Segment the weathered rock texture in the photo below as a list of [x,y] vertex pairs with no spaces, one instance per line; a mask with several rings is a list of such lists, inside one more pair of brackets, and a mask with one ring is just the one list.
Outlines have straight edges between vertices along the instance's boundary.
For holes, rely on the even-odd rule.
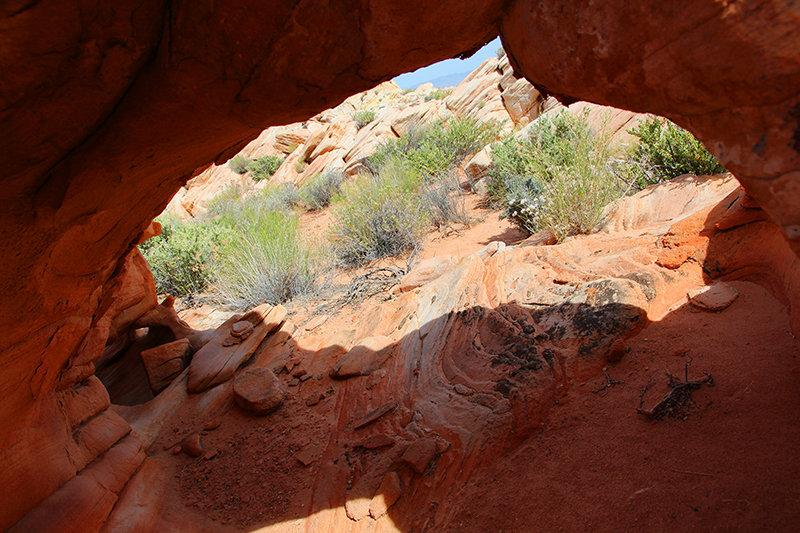
[[[579,529],[561,503],[538,497],[547,486],[588,509],[577,521],[615,514],[609,521],[618,527],[636,517],[646,529],[670,519],[663,502],[629,503],[643,487],[669,494],[682,521],[707,516],[718,528],[776,528],[800,515],[793,498],[798,491],[791,476],[798,463],[793,446],[755,450],[731,437],[751,433],[741,426],[743,389],[761,391],[749,400],[765,414],[782,408],[764,391],[780,378],[789,398],[798,391],[792,356],[799,343],[789,335],[786,313],[774,329],[784,344],[767,357],[782,373],[745,377],[738,374],[766,363],[751,355],[738,333],[709,340],[704,337],[712,321],[762,320],[737,307],[755,285],[742,282],[742,297],[720,313],[699,312],[687,302],[692,290],[710,283],[757,281],[795,308],[799,305],[796,284],[800,264],[774,223],[759,220],[720,231],[715,224],[736,212],[742,191],[732,176],[686,177],[644,191],[617,204],[602,232],[553,246],[513,246],[488,254],[470,253],[450,263],[435,277],[384,302],[368,301],[358,309],[313,328],[290,328],[266,338],[249,366],[239,371],[232,390],[221,387],[188,398],[165,425],[143,467],[123,493],[108,523],[128,522],[123,531],[193,530],[287,531],[493,531],[490,521],[505,521],[504,531],[529,531],[526,510],[551,503],[557,510],[535,517]],[[689,420],[655,426],[635,413],[644,386],[655,387],[665,380],[662,367],[683,372],[686,359],[693,359],[691,378],[707,369],[719,381]],[[209,461],[191,461],[170,451],[178,435],[191,434],[206,424],[208,404],[243,393],[281,401],[280,409],[260,417],[231,408],[223,416],[220,428],[203,436],[203,447],[220,451]],[[745,515],[728,512],[724,501],[743,498],[726,473],[738,464],[728,458],[760,454],[760,463],[740,466],[752,470],[770,469],[765,482],[779,491],[744,489],[755,510]],[[667,328],[681,308],[698,331],[690,338],[679,331],[670,343],[648,343],[647,336]],[[658,265],[668,235],[689,253],[680,265]],[[691,484],[694,499],[710,493],[709,505],[722,506],[722,512],[685,508],[685,484]],[[588,421],[604,401],[612,402],[625,399],[600,427]],[[139,489],[144,482],[178,492],[155,501]],[[297,369],[328,369],[298,383]],[[525,484],[507,485],[503,470],[516,471]],[[653,485],[652,476],[682,476],[679,486],[662,480]],[[578,452],[585,458],[565,469],[562,459]],[[760,240],[770,252],[746,254]],[[575,486],[573,477],[606,481]],[[726,360],[736,359],[736,372],[729,372]],[[786,423],[786,436],[796,435],[797,429]],[[644,397],[649,407],[660,390]],[[527,451],[525,463],[511,458]],[[526,492],[525,499],[514,500],[516,491]],[[775,483],[775,469],[786,473]],[[779,456],[773,464],[763,454]],[[694,348],[699,337],[705,349]]]
[[[299,121],[397,74],[477,48],[500,32],[514,69],[546,92],[665,115],[696,133],[744,185],[781,230],[761,221],[762,234],[745,247],[733,238],[722,251],[746,266],[757,260],[770,267],[775,288],[785,291],[793,263],[786,257],[776,266],[773,251],[788,239],[795,252],[800,251],[800,95],[800,37],[797,4],[787,1],[590,3],[574,0],[552,4],[525,1],[405,2],[288,3],[279,1],[181,2],[125,1],[89,5],[60,2],[11,2],[0,8],[3,45],[0,55],[0,167],[3,171],[0,209],[0,391],[3,403],[0,413],[0,483],[8,495],[0,512],[0,530],[9,527],[62,487],[82,496],[90,493],[92,471],[124,443],[108,448],[122,431],[91,440],[81,430],[102,415],[107,401],[92,383],[93,365],[114,333],[119,316],[128,325],[147,309],[120,304],[137,267],[132,247],[181,185],[212,162],[222,163],[268,126]],[[118,483],[101,483],[102,505],[87,507],[94,517],[79,524],[86,531],[102,521]],[[691,243],[695,255],[706,240]],[[102,462],[82,469],[95,456]],[[481,268],[473,259],[463,267]],[[46,530],[39,521],[29,527]]]

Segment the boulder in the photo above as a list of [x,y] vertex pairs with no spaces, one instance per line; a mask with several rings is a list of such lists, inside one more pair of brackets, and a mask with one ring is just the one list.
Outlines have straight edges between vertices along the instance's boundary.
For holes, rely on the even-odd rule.
[[283,404],[285,393],[280,382],[270,369],[254,367],[247,370],[235,379],[233,386],[234,397],[236,404],[247,411],[260,416],[268,414],[276,410]]
[[739,294],[737,290],[729,284],[722,282],[716,282],[712,284],[699,287],[692,290],[688,293],[689,301],[695,306],[704,310],[717,312],[728,308],[737,298]]
[[382,366],[385,361],[390,357],[393,342],[391,338],[383,336],[365,338],[348,351],[345,355],[334,364],[330,371],[330,376],[339,379],[344,379],[352,377],[369,375]]

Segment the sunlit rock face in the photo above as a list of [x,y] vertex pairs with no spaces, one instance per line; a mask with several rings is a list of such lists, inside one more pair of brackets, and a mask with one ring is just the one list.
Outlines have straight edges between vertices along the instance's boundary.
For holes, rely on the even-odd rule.
[[[496,1],[429,2],[351,1],[335,3],[236,0],[223,2],[119,1],[90,6],[76,3],[16,1],[0,6],[0,124],[0,163],[3,191],[0,201],[0,388],[0,465],[0,481],[10,495],[0,512],[0,529],[8,528],[65,483],[77,495],[95,494],[104,504],[95,508],[91,524],[101,523],[124,479],[141,460],[141,450],[122,421],[107,410],[108,398],[91,376],[108,340],[147,311],[147,305],[125,307],[131,285],[148,282],[131,247],[180,186],[211,162],[223,162],[267,126],[299,121],[399,73],[477,49],[500,32],[513,66],[544,92],[665,115],[692,130],[728,166],[780,227],[796,253],[800,236],[800,40],[798,7],[790,2],[723,2],[719,1],[620,3]],[[114,468],[91,462],[111,449],[122,456]],[[154,303],[146,289],[138,301]]]

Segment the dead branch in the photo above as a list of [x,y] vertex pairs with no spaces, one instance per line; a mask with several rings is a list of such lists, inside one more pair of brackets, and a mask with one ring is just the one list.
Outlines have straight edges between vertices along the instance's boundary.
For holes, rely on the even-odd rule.
[[642,409],[645,391],[650,387],[650,381],[645,387],[640,397],[640,405],[636,411],[651,420],[660,420],[671,417],[681,417],[685,418],[692,393],[704,385],[714,386],[713,376],[704,371],[706,377],[700,380],[690,381],[688,378],[688,368],[691,363],[691,359],[686,362],[685,369],[685,382],[673,375],[667,372],[670,390],[655,406],[650,409]]

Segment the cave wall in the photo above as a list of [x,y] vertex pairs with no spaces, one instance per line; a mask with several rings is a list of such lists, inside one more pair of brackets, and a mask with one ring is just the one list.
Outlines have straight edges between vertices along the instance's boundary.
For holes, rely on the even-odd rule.
[[[93,460],[79,445],[86,426],[106,413],[107,400],[93,382],[93,362],[101,355],[111,315],[136,260],[128,251],[182,183],[212,162],[221,163],[267,126],[299,121],[398,74],[478,48],[499,33],[515,69],[543,90],[567,100],[578,99],[667,116],[694,132],[727,165],[780,226],[796,253],[800,246],[800,7],[789,1],[702,0],[686,2],[486,1],[441,2],[366,0],[280,2],[276,0],[71,2],[18,0],[0,6],[0,139],[3,194],[0,198],[0,356],[0,464],[0,481],[14,496],[0,512],[0,530],[10,526]],[[106,426],[117,428],[105,440],[123,439],[124,426],[114,419]],[[63,398],[81,397],[80,408]],[[92,448],[96,458],[104,452],[101,445]]]

